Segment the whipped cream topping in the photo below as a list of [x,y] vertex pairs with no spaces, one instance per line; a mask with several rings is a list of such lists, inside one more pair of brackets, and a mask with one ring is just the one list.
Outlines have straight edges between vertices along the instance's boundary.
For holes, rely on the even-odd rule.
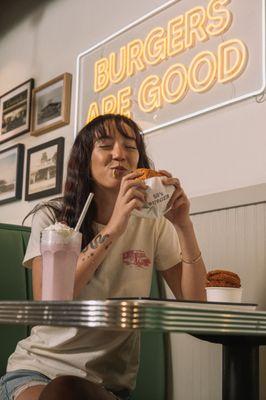
[[49,226],[44,229],[46,231],[55,231],[63,236],[68,236],[74,233],[74,229],[65,224],[64,224],[60,222],[56,222],[55,224]]

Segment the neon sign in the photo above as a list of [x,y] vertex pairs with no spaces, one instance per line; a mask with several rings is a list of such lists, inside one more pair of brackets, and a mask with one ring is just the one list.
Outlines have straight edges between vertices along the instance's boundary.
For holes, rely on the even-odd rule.
[[[258,15],[264,15],[264,0],[256,0],[248,6],[239,0],[210,0],[206,3],[199,0],[170,1],[169,3],[128,27],[83,53],[78,57],[78,69],[76,111],[76,119],[77,129],[98,115],[106,113],[120,113],[134,118],[148,132],[181,120],[261,92],[265,86],[264,33],[264,18],[257,22]],[[236,84],[235,91],[236,95],[232,97],[230,85]],[[257,26],[249,32],[246,24],[247,20],[252,27]],[[254,81],[254,69],[258,73]],[[199,98],[200,106],[196,105]]]

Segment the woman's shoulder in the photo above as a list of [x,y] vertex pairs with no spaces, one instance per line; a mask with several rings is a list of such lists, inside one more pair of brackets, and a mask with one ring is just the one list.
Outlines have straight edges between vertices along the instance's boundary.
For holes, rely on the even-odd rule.
[[58,200],[52,200],[54,201],[43,202],[39,203],[32,211],[30,214],[32,214],[32,226],[35,225],[39,225],[43,226],[44,225],[49,226],[47,225],[53,224],[58,221],[58,217],[60,213],[62,206],[62,201]]

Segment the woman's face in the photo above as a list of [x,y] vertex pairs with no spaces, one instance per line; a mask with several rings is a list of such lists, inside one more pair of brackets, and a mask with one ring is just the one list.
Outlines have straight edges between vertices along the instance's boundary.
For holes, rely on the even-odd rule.
[[122,136],[113,124],[109,132],[108,129],[108,136],[96,139],[94,145],[91,158],[91,173],[94,183],[98,186],[111,189],[119,189],[122,177],[131,171],[137,168],[139,158],[139,154],[136,143],[134,131],[127,125],[126,126],[128,137]]

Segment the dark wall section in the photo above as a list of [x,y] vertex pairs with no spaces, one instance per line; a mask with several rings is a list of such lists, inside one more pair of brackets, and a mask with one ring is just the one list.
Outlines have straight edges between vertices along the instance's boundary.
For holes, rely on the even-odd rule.
[[31,14],[34,19],[38,19],[48,4],[56,0],[13,0],[9,1],[5,0],[0,0],[0,39],[2,39],[8,31],[12,29],[16,24],[20,23],[23,19]]

